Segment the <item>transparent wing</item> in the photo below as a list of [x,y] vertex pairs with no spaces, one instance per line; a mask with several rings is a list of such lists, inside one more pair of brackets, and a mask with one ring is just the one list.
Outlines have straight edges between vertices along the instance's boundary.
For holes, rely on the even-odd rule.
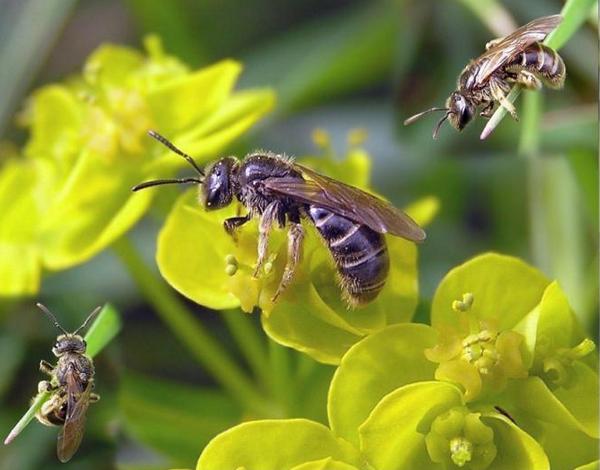
[[62,463],[69,461],[79,448],[82,440],[85,428],[86,415],[90,400],[90,396],[92,388],[92,381],[88,382],[87,387],[82,392],[80,383],[75,376],[75,372],[69,372],[67,375],[67,412],[65,422],[59,434],[57,444],[57,454],[59,459]]
[[562,16],[558,15],[553,15],[536,19],[519,28],[504,38],[475,60],[479,67],[475,77],[475,84],[483,84],[493,72],[513,58],[531,44],[541,41],[562,22]]
[[319,174],[308,168],[296,164],[297,169],[303,173],[304,180],[293,178],[270,178],[265,180],[264,184],[265,188],[278,194],[287,196],[299,201],[321,207],[365,225],[378,233],[388,233],[417,242],[423,241],[426,237],[425,232],[406,214],[385,201],[356,188]]

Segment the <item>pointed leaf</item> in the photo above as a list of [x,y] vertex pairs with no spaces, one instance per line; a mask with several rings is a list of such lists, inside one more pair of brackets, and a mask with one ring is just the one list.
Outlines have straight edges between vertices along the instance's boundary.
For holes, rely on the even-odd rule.
[[320,424],[303,419],[289,419],[287,420],[268,420],[247,422],[230,429],[214,438],[203,451],[198,462],[197,470],[232,469],[242,468],[268,470],[289,470],[304,463],[329,457],[338,461],[357,466],[360,460],[357,450],[341,439],[335,438],[329,429]]
[[328,414],[331,427],[335,434],[357,444],[358,440],[358,428],[378,402],[387,394],[400,387],[414,382],[432,380],[436,364],[427,360],[424,354],[424,350],[433,346],[436,340],[435,331],[426,325],[412,324],[403,324],[389,327],[364,339],[351,348],[345,355],[332,380],[328,397]]

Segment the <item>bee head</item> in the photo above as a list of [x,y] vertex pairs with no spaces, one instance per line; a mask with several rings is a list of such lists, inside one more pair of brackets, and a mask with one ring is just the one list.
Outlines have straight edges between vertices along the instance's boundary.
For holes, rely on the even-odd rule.
[[452,126],[456,129],[460,131],[472,120],[475,112],[475,108],[460,92],[456,91],[449,96],[446,105],[448,109],[448,118]]
[[55,356],[59,357],[64,354],[69,352],[81,354],[85,354],[87,345],[84,339],[80,335],[74,334],[65,334],[58,336],[56,341],[52,349]]
[[217,161],[206,170],[206,175],[201,186],[201,202],[206,210],[213,210],[222,208],[230,204],[233,198],[234,190],[232,179],[233,173],[237,167],[237,159],[234,157],[226,157]]

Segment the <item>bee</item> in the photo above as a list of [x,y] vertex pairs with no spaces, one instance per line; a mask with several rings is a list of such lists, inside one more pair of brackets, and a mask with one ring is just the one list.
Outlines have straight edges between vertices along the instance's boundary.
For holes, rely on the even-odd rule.
[[98,402],[100,396],[92,392],[94,385],[94,368],[92,360],[86,353],[86,342],[78,333],[85,328],[101,309],[100,306],[91,312],[82,325],[74,333],[68,333],[58,322],[55,316],[43,305],[38,302],[37,307],[50,317],[54,324],[63,334],[58,336],[52,350],[58,360],[55,366],[44,360],[40,361],[40,370],[50,376],[50,380],[40,381],[38,385],[38,393],[50,392],[51,396],[42,406],[36,415],[37,420],[46,426],[62,426],[57,439],[57,455],[60,461],[64,463],[70,460],[80,446],[83,436],[87,410],[90,403]]
[[469,63],[462,71],[457,82],[457,90],[450,95],[444,108],[435,107],[417,114],[405,120],[404,125],[411,124],[425,115],[435,111],[444,111],[444,115],[434,128],[433,139],[437,138],[441,125],[448,119],[452,127],[460,131],[472,120],[478,108],[482,108],[480,114],[483,118],[490,118],[497,103],[508,111],[514,119],[519,120],[515,107],[506,97],[513,84],[518,84],[530,90],[540,90],[543,84],[553,89],[562,89],[566,75],[566,69],[562,59],[555,50],[541,43],[547,35],[557,27],[563,19],[560,15],[552,15],[533,20],[507,36],[489,41],[486,45],[486,52]]
[[301,219],[305,219],[313,224],[330,251],[336,266],[343,297],[350,307],[363,305],[375,299],[385,284],[389,269],[389,257],[384,236],[386,232],[418,243],[425,239],[425,232],[407,215],[386,202],[363,191],[317,173],[308,168],[293,162],[289,158],[269,152],[250,153],[242,160],[231,156],[222,158],[202,170],[193,159],[156,132],[150,131],[151,136],[185,159],[195,170],[199,176],[176,179],[163,179],[144,182],[135,186],[133,191],[164,184],[199,184],[199,203],[207,210],[216,210],[232,204],[234,197],[248,210],[246,215],[229,218],[224,221],[224,230],[235,239],[235,231],[255,217],[259,218],[258,258],[253,277],[258,276],[267,258],[269,234],[276,223],[281,229],[289,225],[288,236],[287,260],[281,280],[272,301],[276,301],[290,284],[300,259],[302,244],[305,234]]

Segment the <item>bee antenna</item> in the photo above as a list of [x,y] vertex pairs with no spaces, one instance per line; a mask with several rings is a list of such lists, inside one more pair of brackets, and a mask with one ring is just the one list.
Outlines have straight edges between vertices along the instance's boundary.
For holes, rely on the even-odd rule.
[[189,177],[190,178],[170,179],[163,179],[147,181],[134,186],[131,190],[135,192],[145,188],[161,185],[170,184],[186,184],[188,183],[201,184],[202,180],[197,178]]
[[36,306],[46,314],[46,315],[50,317],[56,327],[64,333],[64,334],[69,335],[69,333],[61,326],[56,318],[52,313],[47,307],[40,303],[36,303]]
[[442,125],[448,118],[451,113],[449,112],[447,112],[438,122],[435,127],[432,135],[433,139],[437,139],[439,132],[440,129]]
[[152,130],[148,130],[148,135],[152,137],[164,145],[172,151],[177,154],[181,156],[202,176],[204,176],[204,172],[197,164],[193,159],[193,158],[178,148],[170,141],[160,134]]
[[102,306],[98,306],[90,313],[83,323],[73,334],[74,335],[78,334],[79,332],[80,331],[86,328],[91,320],[102,310]]
[[411,124],[413,123],[422,117],[432,112],[439,111],[444,111],[446,112],[450,109],[446,108],[444,108],[434,107],[416,114],[412,116],[405,120],[403,124],[406,126]]

